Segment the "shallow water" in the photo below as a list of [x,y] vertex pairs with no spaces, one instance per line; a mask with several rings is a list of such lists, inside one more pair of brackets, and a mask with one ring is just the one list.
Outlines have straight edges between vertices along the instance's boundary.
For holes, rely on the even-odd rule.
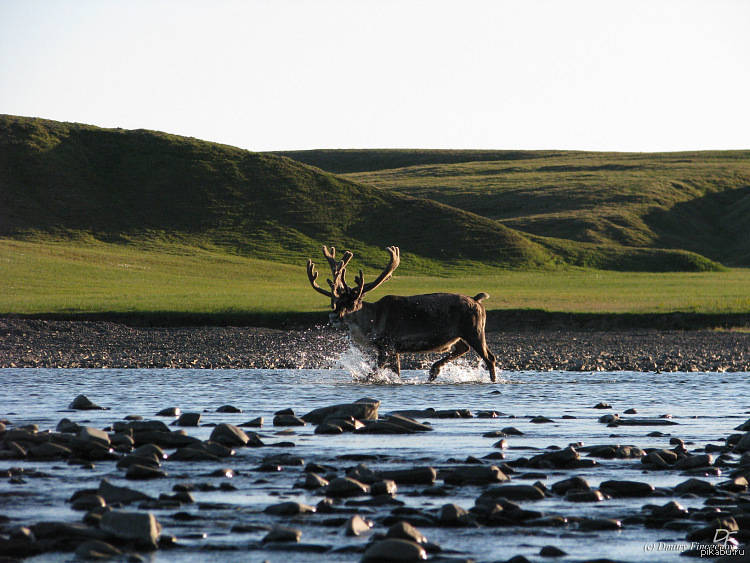
[[[470,455],[480,458],[493,452],[496,439],[481,437],[486,432],[514,425],[525,435],[507,437],[506,461],[534,455],[548,446],[566,447],[569,443],[635,445],[641,447],[669,447],[670,435],[683,439],[690,451],[721,441],[749,417],[750,403],[746,393],[749,373],[639,373],[503,372],[493,386],[486,372],[466,363],[445,368],[436,382],[427,384],[425,371],[405,371],[400,378],[382,376],[373,381],[363,377],[354,357],[343,370],[176,370],[0,369],[0,418],[8,418],[15,426],[34,422],[42,429],[54,429],[62,417],[102,429],[132,413],[152,420],[160,409],[177,405],[184,412],[203,412],[202,424],[228,422],[236,425],[262,415],[267,425],[259,432],[264,442],[294,441],[295,448],[243,448],[223,465],[239,472],[231,481],[235,491],[194,492],[197,503],[174,510],[153,510],[165,533],[177,536],[181,549],[157,551],[147,557],[153,561],[294,561],[359,561],[361,554],[352,552],[330,553],[283,552],[255,549],[266,531],[230,533],[231,526],[281,523],[303,530],[302,543],[340,548],[365,544],[373,532],[358,538],[345,538],[342,528],[319,525],[330,516],[318,514],[303,518],[277,518],[262,513],[263,507],[289,499],[314,505],[324,497],[292,486],[303,476],[302,467],[284,467],[280,473],[268,474],[255,471],[264,457],[284,453],[343,470],[358,463],[336,459],[340,454],[375,453],[388,456],[367,464],[376,469],[430,465],[437,468],[460,464]],[[552,544],[570,554],[557,562],[606,557],[628,561],[680,561],[679,549],[646,551],[655,542],[686,544],[685,532],[628,527],[618,532],[579,533],[574,525],[562,528],[421,528],[423,533],[450,555],[472,557],[480,561],[505,560],[520,553],[533,561],[550,560],[539,556],[540,547]],[[90,471],[58,462],[0,462],[0,470],[16,466],[31,467],[50,475],[19,486],[0,481],[0,512],[23,523],[51,520],[79,521],[81,516],[65,502],[75,490],[96,487],[101,478],[154,495],[171,492],[174,483],[220,483],[229,479],[207,476],[215,465],[202,463],[164,462],[167,478],[144,482],[126,481],[113,462],[99,462]],[[501,412],[500,418],[430,419],[435,432],[409,435],[315,435],[313,425],[287,430],[271,426],[274,412],[290,406],[298,416],[318,407],[354,401],[365,396],[380,400],[380,413],[403,409],[461,409]],[[546,470],[546,485],[580,474],[593,486],[610,479],[645,481],[657,487],[675,485],[689,478],[676,471],[644,473],[639,460],[601,460],[599,467],[577,471]],[[552,515],[623,518],[640,512],[644,503],[665,504],[671,498],[617,499],[583,505],[552,496],[540,502],[522,502],[522,507]],[[396,497],[410,507],[434,510],[451,501],[469,509],[482,490],[477,487],[457,487],[451,497],[422,496],[423,486],[400,486]],[[611,429],[597,420],[604,414],[622,412],[635,407],[639,419],[671,414],[677,426],[623,426]],[[81,393],[109,411],[68,412],[67,405]],[[392,508],[360,508],[359,514],[374,519],[387,515]],[[170,518],[177,510],[197,514],[201,520],[185,522]],[[229,403],[244,410],[241,414],[215,413],[216,408]],[[187,429],[190,435],[207,440],[211,426]],[[48,554],[35,560],[69,561],[71,554]],[[702,507],[704,499],[676,499],[686,507]],[[535,425],[529,418],[541,414],[555,422]],[[30,491],[21,503],[6,494]],[[611,404],[612,410],[592,409],[599,401]],[[512,482],[532,484],[535,480],[523,480],[522,469]],[[704,477],[715,483],[727,477]],[[646,436],[657,429],[664,437]]]

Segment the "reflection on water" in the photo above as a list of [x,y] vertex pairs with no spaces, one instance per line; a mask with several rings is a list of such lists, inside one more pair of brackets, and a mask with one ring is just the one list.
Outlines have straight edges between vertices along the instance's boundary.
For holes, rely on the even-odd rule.
[[[379,453],[384,457],[367,463],[375,469],[429,465],[439,468],[498,451],[484,433],[513,425],[525,434],[508,437],[507,460],[534,455],[535,450],[581,442],[585,444],[627,444],[642,447],[669,447],[670,436],[680,437],[691,451],[721,441],[749,416],[748,373],[638,373],[500,372],[497,384],[490,384],[486,370],[475,364],[447,365],[434,383],[427,383],[427,371],[404,371],[400,379],[390,372],[369,376],[364,358],[342,357],[343,370],[18,370],[0,369],[0,416],[17,425],[36,423],[42,429],[54,429],[62,417],[102,429],[134,413],[150,420],[163,407],[178,406],[185,412],[202,412],[204,424],[228,422],[236,425],[262,415],[267,424],[260,432],[265,443],[293,441],[296,447],[244,449],[226,463],[239,473],[232,481],[237,490],[197,492],[196,499],[203,503],[221,503],[229,508],[200,511],[197,506],[182,509],[201,515],[200,521],[187,523],[172,519],[173,510],[154,510],[164,529],[190,548],[153,554],[153,561],[205,561],[205,546],[213,546],[210,557],[218,561],[248,560],[245,549],[263,536],[263,532],[228,533],[232,526],[278,523],[261,511],[265,506],[288,499],[315,505],[322,497],[295,487],[303,467],[285,467],[276,475],[259,474],[256,470],[266,456],[287,452],[311,462],[333,466],[341,473],[356,462],[340,460],[341,453]],[[684,541],[685,533],[628,526],[621,531],[585,535],[572,528],[541,528],[452,529],[432,528],[421,530],[433,541],[458,554],[484,560],[505,559],[520,554],[537,561],[541,546],[554,545],[572,555],[558,560],[571,561],[587,557],[607,557],[632,561],[680,561],[678,552],[644,553],[645,543],[659,540]],[[407,436],[346,434],[335,436],[315,435],[312,425],[288,430],[269,425],[276,411],[290,407],[299,415],[321,406],[354,401],[367,396],[381,401],[380,413],[405,409],[463,409],[499,412],[499,418],[431,419],[434,432]],[[0,470],[22,464],[47,473],[48,477],[18,485],[0,482],[0,493],[28,490],[34,494],[19,504],[0,494],[0,512],[24,523],[53,519],[76,521],[81,517],[64,502],[78,489],[96,486],[101,478],[132,487],[112,462],[101,462],[89,471],[52,462],[0,462]],[[638,460],[604,460],[600,467],[578,471],[548,470],[546,485],[576,474],[584,477],[594,486],[608,479],[644,480],[655,486],[672,486],[688,478],[678,472],[644,473]],[[548,514],[622,518],[639,512],[645,500],[614,499],[581,507],[554,496],[527,506]],[[174,483],[187,481],[220,483],[221,479],[206,476],[205,464],[168,462],[163,467],[171,476],[134,487],[154,495],[170,492]],[[448,498],[424,496],[420,487],[401,486],[397,497],[411,507],[432,511],[451,501],[469,509],[480,492],[476,487],[457,487]],[[363,545],[367,538],[348,538],[339,530],[293,521],[303,532],[303,542],[337,547]],[[678,425],[665,427],[620,426],[612,429],[598,421],[603,414],[622,412],[634,407],[642,419],[671,415]],[[68,412],[68,404],[81,393],[109,411]],[[251,560],[291,561],[289,553],[253,550]],[[359,561],[361,554],[348,552],[324,556],[331,561]],[[374,520],[389,513],[389,508],[364,508],[359,511]],[[293,553],[294,561],[320,561],[319,553]],[[239,414],[216,413],[216,408],[229,403],[244,410]],[[197,438],[208,439],[211,425],[187,430]],[[701,507],[704,499],[679,499],[683,505]],[[541,414],[554,422],[535,425],[530,418]],[[612,410],[593,409],[600,402],[611,404]],[[705,477],[714,483],[727,477]],[[664,504],[670,499],[660,498],[653,502]]]

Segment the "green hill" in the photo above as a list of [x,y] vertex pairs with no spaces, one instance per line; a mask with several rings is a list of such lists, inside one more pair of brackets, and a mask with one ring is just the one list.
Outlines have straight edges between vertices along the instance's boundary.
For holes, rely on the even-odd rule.
[[[345,177],[364,183],[439,202],[481,215],[528,234],[610,247],[643,248],[680,249],[697,253],[730,266],[750,266],[750,151],[715,151],[672,153],[596,153],[552,151],[311,151],[281,153],[327,170],[349,173]],[[566,246],[558,241],[551,250],[564,255]],[[573,255],[581,251],[581,246],[568,246]]]
[[609,269],[642,270],[714,270],[718,265],[692,252],[631,248],[610,244],[596,245],[526,235],[505,226],[484,209],[459,209],[455,201],[449,204],[382,189],[313,168],[281,156],[251,152],[227,146],[157,132],[116,130],[29,118],[0,116],[0,237],[33,240],[56,238],[75,240],[91,239],[146,248],[177,244],[287,263],[301,264],[309,256],[319,257],[321,244],[335,244],[355,251],[360,265],[382,268],[385,245],[401,245],[405,256],[402,272],[442,273],[448,270],[469,270],[477,266],[522,269],[572,264]]

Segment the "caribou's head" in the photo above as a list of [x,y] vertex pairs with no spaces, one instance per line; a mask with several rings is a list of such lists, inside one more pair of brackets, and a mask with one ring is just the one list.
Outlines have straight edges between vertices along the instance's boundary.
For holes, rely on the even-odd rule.
[[349,287],[346,282],[346,267],[354,255],[347,250],[340,261],[336,261],[334,246],[330,251],[324,245],[323,252],[331,268],[332,279],[327,279],[331,291],[321,288],[317,283],[318,274],[312,260],[308,260],[307,269],[308,277],[313,288],[320,293],[330,298],[333,311],[330,316],[332,324],[337,325],[341,323],[347,315],[355,312],[361,308],[364,295],[368,292],[373,290],[389,279],[400,262],[400,253],[399,248],[394,246],[386,248],[390,255],[390,261],[388,265],[378,277],[372,282],[364,284],[363,270],[359,269],[359,275],[355,277],[355,287]]

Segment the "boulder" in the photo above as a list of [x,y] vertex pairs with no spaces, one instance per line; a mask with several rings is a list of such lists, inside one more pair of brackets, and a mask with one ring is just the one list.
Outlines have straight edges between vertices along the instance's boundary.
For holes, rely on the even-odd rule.
[[330,481],[328,485],[325,489],[326,496],[333,497],[342,497],[357,496],[369,493],[369,486],[353,479],[345,477],[337,477]]
[[391,480],[399,484],[433,484],[437,477],[437,473],[433,467],[415,467],[411,469],[395,470],[383,471],[379,473],[382,478]]
[[574,477],[557,482],[551,485],[551,490],[558,495],[565,495],[570,490],[586,491],[591,488],[587,481],[582,477],[576,476]]
[[691,478],[673,487],[674,492],[679,495],[694,494],[698,496],[711,496],[717,493],[716,487],[712,483],[698,479]]
[[654,491],[654,487],[648,483],[633,481],[613,480],[609,480],[601,483],[599,488],[608,495],[617,498],[629,497],[633,498],[638,497],[646,497],[652,495]]
[[75,552],[77,558],[83,560],[99,560],[115,558],[123,555],[123,552],[114,546],[106,542],[99,540],[87,540],[79,545],[76,549]]
[[297,543],[301,540],[302,531],[294,528],[279,526],[274,526],[262,539],[262,543],[275,542],[290,542]]
[[174,417],[178,417],[181,415],[181,411],[179,407],[168,407],[158,412],[155,416]]
[[511,481],[497,466],[471,465],[470,466],[458,467],[452,470],[443,477],[445,483],[456,485],[482,485],[492,483],[501,483]]
[[209,439],[211,441],[219,443],[229,447],[243,447],[247,445],[251,438],[242,430],[236,426],[229,424],[223,423],[218,425],[213,429]]
[[159,469],[144,465],[132,464],[127,469],[125,478],[131,480],[146,480],[165,477],[167,474]]
[[293,415],[287,414],[281,414],[275,416],[272,422],[274,426],[305,426],[307,422]]
[[111,484],[107,479],[102,479],[96,493],[103,498],[108,504],[119,503],[127,504],[144,500],[153,500],[153,497],[141,492],[125,487],[121,487]]
[[365,520],[358,514],[353,514],[347,521],[345,525],[345,536],[358,536],[370,530],[372,523]]
[[494,499],[503,498],[509,500],[525,500],[530,501],[537,500],[541,500],[545,498],[545,493],[534,485],[500,485],[487,488],[480,498],[489,498]]
[[104,407],[98,406],[92,402],[84,395],[79,395],[69,404],[68,408],[75,410],[108,410]]
[[439,523],[444,526],[449,526],[458,527],[474,525],[477,523],[474,517],[469,511],[455,504],[450,503],[442,506],[439,512],[438,519]]
[[79,430],[77,437],[82,440],[94,442],[103,446],[109,448],[111,441],[109,435],[105,432],[96,428],[85,426]]
[[376,420],[378,417],[378,408],[381,402],[370,399],[361,399],[356,402],[347,404],[341,404],[315,409],[306,414],[301,417],[303,421],[315,424],[320,424],[327,418],[333,416],[343,418],[352,417],[358,420]]
[[384,539],[372,543],[366,550],[363,556],[362,562],[404,562],[402,563],[421,561],[427,559],[427,554],[424,548],[417,543],[402,539]]
[[153,514],[149,513],[116,510],[105,513],[101,518],[99,529],[117,538],[130,542],[139,547],[150,549],[156,549],[160,531],[160,527]]
[[596,518],[594,519],[584,519],[579,524],[579,530],[594,531],[614,530],[618,530],[622,528],[622,522],[616,519],[602,518]]
[[712,466],[713,461],[713,456],[709,454],[703,454],[699,455],[685,456],[678,459],[674,464],[674,469],[685,470]]
[[588,502],[598,502],[606,499],[607,498],[599,489],[591,489],[589,490],[570,490],[566,493],[565,498],[566,501],[583,503]]
[[317,511],[314,507],[297,502],[289,501],[268,506],[264,509],[264,513],[281,516],[295,516],[300,514],[311,513]]
[[391,525],[388,529],[386,534],[386,538],[397,539],[402,539],[414,542],[415,543],[427,543],[427,538],[412,525],[404,521],[400,521]]
[[180,413],[179,418],[175,421],[175,425],[183,427],[194,427],[199,425],[201,418],[201,413],[194,413]]

